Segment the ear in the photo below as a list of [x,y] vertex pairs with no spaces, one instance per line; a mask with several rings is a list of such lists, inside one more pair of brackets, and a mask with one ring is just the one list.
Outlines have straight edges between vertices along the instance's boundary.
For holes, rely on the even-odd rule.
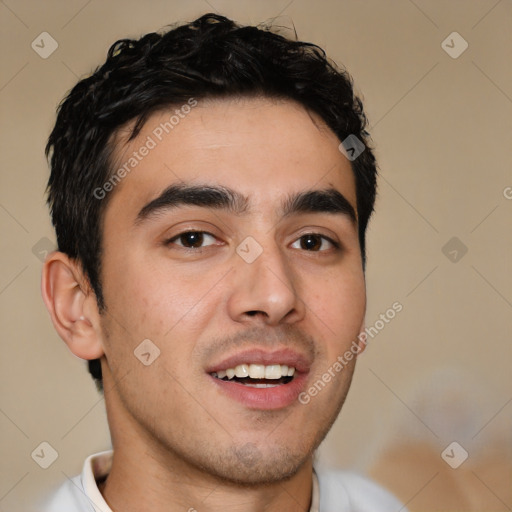
[[60,336],[66,343],[73,354],[80,358],[88,360],[100,358],[104,354],[101,335],[100,316],[98,309],[95,295],[90,289],[88,281],[84,276],[79,265],[65,254],[57,251],[49,254],[43,266],[41,286],[42,297],[51,317],[54,326]]

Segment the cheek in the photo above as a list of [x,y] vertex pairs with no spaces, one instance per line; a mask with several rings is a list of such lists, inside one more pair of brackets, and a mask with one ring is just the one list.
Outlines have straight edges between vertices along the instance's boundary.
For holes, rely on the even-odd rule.
[[122,343],[122,350],[126,351],[126,357],[132,358],[133,349],[145,339],[151,339],[161,350],[161,360],[169,368],[179,369],[190,356],[196,341],[207,328],[220,305],[219,294],[220,284],[216,285],[219,279],[218,273],[207,274],[203,272],[185,273],[165,265],[155,268],[148,264],[140,265],[125,263],[123,269],[117,269],[110,277],[110,301],[106,303],[117,325],[122,326],[118,333],[126,339],[129,333],[129,342]]
[[310,306],[312,311],[318,315],[333,331],[338,332],[352,331],[354,329],[359,329],[363,320],[366,307],[366,292],[363,272],[356,272],[328,276],[322,280],[317,280],[309,285],[315,289],[314,298]]
[[116,311],[126,318],[134,325],[148,324],[156,328],[155,321],[161,323],[161,328],[170,328],[199,302],[204,294],[204,283],[199,272],[184,274],[182,270],[171,265],[160,264],[143,255],[122,261],[105,269],[105,298],[108,306],[113,305]]
[[316,320],[318,327],[324,335],[326,339],[330,340],[328,351],[338,351],[345,346],[350,344],[357,336],[364,319],[366,304],[366,295],[364,277],[361,271],[332,277],[314,283],[315,293],[311,304],[307,303],[312,313],[311,317]]

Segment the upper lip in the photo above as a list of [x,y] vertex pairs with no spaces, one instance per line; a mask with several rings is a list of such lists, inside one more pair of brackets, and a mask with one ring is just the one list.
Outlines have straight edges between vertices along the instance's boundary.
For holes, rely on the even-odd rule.
[[268,365],[279,364],[293,367],[299,372],[305,373],[309,371],[312,363],[311,358],[304,354],[288,348],[275,349],[271,351],[266,351],[259,348],[248,349],[226,357],[218,362],[212,364],[206,369],[207,373],[211,373],[230,368],[234,368],[238,365],[243,364],[257,364]]

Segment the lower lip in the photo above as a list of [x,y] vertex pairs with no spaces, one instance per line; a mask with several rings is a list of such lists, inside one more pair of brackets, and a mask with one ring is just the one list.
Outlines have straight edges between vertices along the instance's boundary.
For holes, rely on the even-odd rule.
[[308,373],[296,373],[292,381],[287,384],[278,385],[274,387],[262,388],[251,387],[234,381],[225,381],[209,375],[210,379],[219,387],[221,391],[233,399],[245,406],[252,409],[269,410],[281,409],[289,406],[298,401],[298,395],[302,392],[305,387]]

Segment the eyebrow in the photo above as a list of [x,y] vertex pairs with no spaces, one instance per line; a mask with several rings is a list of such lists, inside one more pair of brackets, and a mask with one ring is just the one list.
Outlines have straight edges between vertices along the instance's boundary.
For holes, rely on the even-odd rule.
[[289,196],[283,205],[282,210],[283,217],[298,213],[330,213],[348,216],[353,223],[357,223],[356,211],[346,197],[337,190],[333,188],[326,188],[328,189],[305,191]]
[[[135,224],[140,224],[147,220],[167,211],[183,206],[197,206],[205,208],[222,209],[241,215],[249,212],[249,202],[247,197],[236,191],[224,186],[174,184],[168,187],[157,197],[145,205],[139,212],[136,218]],[[288,196],[281,205],[280,212],[282,216],[289,216],[299,213],[331,213],[347,216],[353,223],[357,223],[356,211],[344,195],[334,188],[326,188],[328,189],[303,191]]]

